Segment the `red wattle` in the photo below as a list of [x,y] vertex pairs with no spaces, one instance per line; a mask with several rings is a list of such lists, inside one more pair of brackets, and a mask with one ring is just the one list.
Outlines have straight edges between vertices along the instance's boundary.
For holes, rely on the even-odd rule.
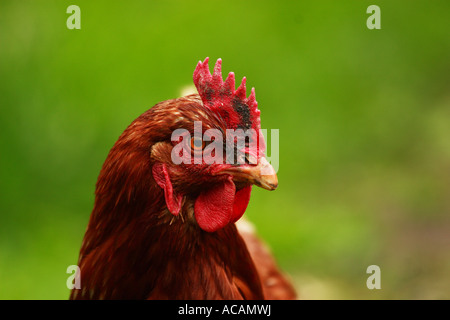
[[240,219],[244,213],[248,205],[250,198],[252,186],[250,185],[236,192],[236,188],[231,176],[228,179],[216,185],[216,186],[201,193],[196,200],[194,210],[195,208],[195,217],[201,229],[208,232],[213,232],[225,227],[228,223],[233,223]]
[[195,201],[194,211],[195,209],[195,217],[201,229],[208,232],[214,232],[224,227],[232,221],[233,217],[235,193],[236,189],[231,176],[226,180],[218,184],[212,188],[202,192]]
[[250,198],[252,187],[250,184],[249,186],[245,187],[242,189],[236,192],[234,201],[233,206],[233,211],[231,221],[233,223],[240,219],[244,213],[247,207],[250,200]]

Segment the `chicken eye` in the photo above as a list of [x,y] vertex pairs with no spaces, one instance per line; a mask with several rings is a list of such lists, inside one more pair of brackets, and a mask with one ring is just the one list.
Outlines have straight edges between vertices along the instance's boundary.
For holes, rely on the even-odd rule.
[[198,137],[192,137],[191,140],[191,146],[192,150],[196,151],[200,151],[204,149],[205,147],[205,141]]

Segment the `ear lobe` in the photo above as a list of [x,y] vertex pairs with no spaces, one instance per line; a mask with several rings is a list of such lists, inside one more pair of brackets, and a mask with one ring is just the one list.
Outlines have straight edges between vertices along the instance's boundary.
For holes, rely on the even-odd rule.
[[166,166],[163,164],[158,163],[153,166],[152,170],[153,176],[158,185],[164,190],[165,199],[168,210],[174,215],[177,216],[181,209],[181,205],[183,196],[178,194],[174,192]]

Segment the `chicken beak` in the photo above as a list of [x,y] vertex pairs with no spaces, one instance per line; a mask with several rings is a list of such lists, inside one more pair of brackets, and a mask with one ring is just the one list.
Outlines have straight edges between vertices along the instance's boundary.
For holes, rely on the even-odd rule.
[[250,183],[258,186],[267,190],[271,191],[276,189],[278,185],[278,179],[275,171],[271,164],[267,161],[265,157],[261,157],[257,165],[246,165],[229,168],[220,172],[220,174],[229,174],[233,177],[233,181],[240,183]]

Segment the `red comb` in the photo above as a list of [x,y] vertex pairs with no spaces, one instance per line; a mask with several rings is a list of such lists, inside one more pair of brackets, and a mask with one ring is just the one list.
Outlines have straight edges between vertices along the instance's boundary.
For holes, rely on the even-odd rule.
[[246,78],[244,77],[239,87],[235,91],[235,75],[231,71],[224,83],[221,72],[222,59],[218,59],[215,65],[213,74],[210,73],[208,64],[209,58],[205,58],[204,62],[199,61],[194,72],[193,77],[194,83],[203,102],[206,107],[220,114],[227,123],[229,127],[235,129],[237,128],[248,129],[252,128],[256,130],[260,130],[260,112],[257,107],[257,102],[255,98],[255,89],[252,88],[251,93],[247,99],[246,93]]

